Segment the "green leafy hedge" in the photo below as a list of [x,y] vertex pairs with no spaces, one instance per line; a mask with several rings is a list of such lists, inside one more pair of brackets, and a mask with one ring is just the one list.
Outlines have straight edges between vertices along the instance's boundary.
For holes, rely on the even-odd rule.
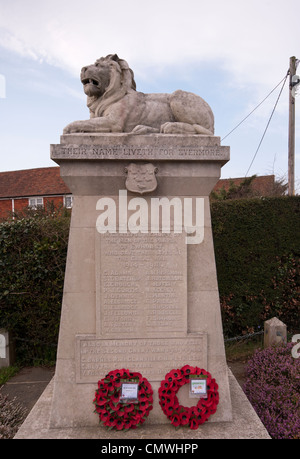
[[276,316],[286,323],[290,331],[294,330],[299,331],[299,312],[300,308],[299,297],[300,217],[300,197],[290,197],[232,200],[212,203],[211,207],[216,261],[224,330],[225,336],[234,336],[241,333],[258,331],[265,320]]
[[57,213],[51,214],[39,214],[5,222],[0,225],[0,326],[11,331],[16,341],[16,349],[17,359],[23,363],[38,363],[38,361],[55,361],[61,306],[68,237],[69,219],[67,215],[63,216]]
[[[211,203],[213,232],[224,333],[227,338],[255,331],[262,327],[265,320],[276,316],[286,323],[289,331],[299,332],[299,312],[300,202],[300,197],[284,197],[260,199],[230,200]],[[55,361],[58,335],[70,217],[61,211],[51,211],[23,217],[0,224],[0,326],[10,330],[16,339],[16,351],[19,362],[28,364]]]

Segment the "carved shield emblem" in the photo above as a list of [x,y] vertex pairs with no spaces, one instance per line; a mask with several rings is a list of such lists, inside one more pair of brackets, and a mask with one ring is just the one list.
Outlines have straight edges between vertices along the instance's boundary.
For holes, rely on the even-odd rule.
[[127,174],[126,185],[127,190],[132,192],[141,194],[148,193],[153,191],[157,188],[157,184],[156,175],[158,169],[150,163],[146,164],[138,164],[132,163],[124,170]]

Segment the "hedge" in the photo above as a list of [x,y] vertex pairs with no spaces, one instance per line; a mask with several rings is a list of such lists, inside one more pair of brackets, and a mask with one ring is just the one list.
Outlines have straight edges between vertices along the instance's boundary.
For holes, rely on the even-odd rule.
[[16,341],[16,354],[17,360],[24,364],[55,361],[59,326],[66,256],[68,241],[69,216],[56,212],[49,214],[40,213],[0,224],[0,267],[1,271],[0,284],[0,326],[11,331]]
[[265,320],[276,316],[285,323],[291,331],[299,331],[299,312],[300,308],[299,297],[300,217],[300,196],[290,197],[232,200],[211,203],[213,233],[224,333],[228,337],[247,332],[257,332]]
[[[261,199],[229,200],[211,203],[213,233],[223,324],[225,338],[255,331],[262,327],[265,320],[276,316],[286,323],[289,331],[299,333],[299,309],[300,205],[300,197],[286,197]],[[57,211],[32,214],[0,224],[0,326],[11,331],[16,340],[17,360],[23,364],[55,361],[59,326],[70,217],[63,212]]]

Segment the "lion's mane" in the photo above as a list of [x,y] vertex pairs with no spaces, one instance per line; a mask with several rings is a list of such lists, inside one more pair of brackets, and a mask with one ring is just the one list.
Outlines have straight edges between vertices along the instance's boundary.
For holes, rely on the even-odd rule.
[[87,101],[87,105],[94,117],[100,117],[108,107],[124,97],[124,96],[130,92],[136,91],[136,84],[134,78],[134,74],[125,60],[121,59],[115,54],[111,54],[97,60],[94,64],[98,67],[106,68],[109,73],[110,71],[110,82],[104,94],[100,97],[88,97]]

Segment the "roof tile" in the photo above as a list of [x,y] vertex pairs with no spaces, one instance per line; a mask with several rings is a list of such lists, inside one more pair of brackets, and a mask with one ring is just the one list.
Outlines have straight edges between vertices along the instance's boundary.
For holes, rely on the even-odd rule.
[[63,194],[69,194],[70,190],[69,189],[60,176],[60,167],[49,167],[47,168],[41,168],[4,172],[0,172],[0,198],[11,197],[16,197],[41,196]]

